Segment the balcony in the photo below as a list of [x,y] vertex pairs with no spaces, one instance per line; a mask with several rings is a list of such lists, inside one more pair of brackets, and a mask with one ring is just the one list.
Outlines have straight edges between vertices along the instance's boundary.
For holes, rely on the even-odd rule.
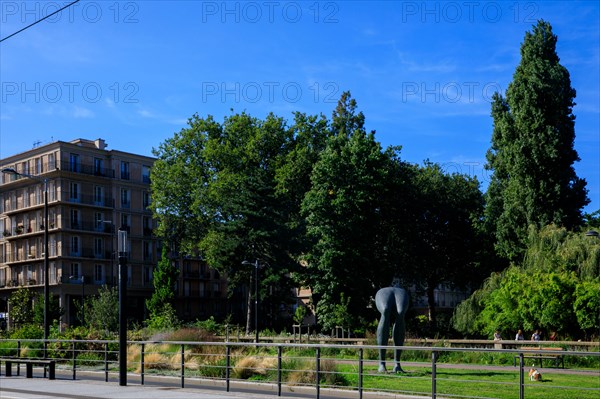
[[[62,284],[80,285],[82,284],[81,275],[78,275],[77,278],[70,278],[70,276],[61,275],[60,282]],[[84,275],[84,280],[86,285],[91,283],[89,277],[89,276]]]
[[109,251],[104,251],[100,253],[97,252],[96,248],[92,247],[82,247],[72,248],[69,246],[62,245],[60,256],[65,256],[77,258],[83,258],[103,260],[108,260],[112,259],[112,253]]
[[[44,225],[42,224],[33,223],[32,225],[27,227],[27,228],[20,226],[13,228],[9,229],[5,229],[1,234],[3,238],[8,239],[23,238],[29,235],[39,234],[44,232]],[[55,229],[55,224],[50,222],[49,230]]]
[[72,198],[68,196],[68,202],[79,204],[90,205],[105,207],[114,207],[114,200],[110,197],[97,197],[94,195],[88,195],[80,194],[76,197]]
[[35,279],[33,278],[27,278],[21,277],[19,278],[15,278],[7,280],[5,286],[8,287],[19,287],[34,286],[42,284]]
[[95,222],[68,221],[67,222],[68,229],[80,231],[95,232],[111,233],[111,227],[109,224],[107,229],[106,224],[105,226],[99,225]]
[[91,164],[84,164],[80,163],[74,164],[69,161],[61,161],[60,164],[60,169],[64,171],[68,171],[74,173],[110,178],[115,178],[115,173],[113,169],[105,168],[99,168],[95,165]]
[[[23,201],[22,198],[19,198],[15,201],[11,201],[7,203],[4,209],[4,213],[8,215],[14,214],[24,210],[29,209],[41,208],[44,206],[44,202],[43,198],[38,198],[37,200],[29,201]],[[49,192],[49,196],[48,201],[50,206],[55,202],[57,202],[57,196],[53,192]]]

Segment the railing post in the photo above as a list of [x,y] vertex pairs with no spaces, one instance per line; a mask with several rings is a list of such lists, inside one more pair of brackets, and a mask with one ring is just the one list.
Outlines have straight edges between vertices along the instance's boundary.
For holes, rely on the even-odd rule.
[[[20,358],[21,356],[21,342],[19,339],[17,342],[17,358]],[[17,376],[20,376],[20,363],[17,363]]]
[[76,380],[76,356],[77,358],[76,351],[76,343],[74,339],[72,342],[72,353],[73,371],[73,380]]
[[104,364],[105,378],[105,382],[108,382],[108,342],[105,342],[104,353]]
[[316,350],[316,399],[320,399],[320,347],[317,347]]
[[282,345],[278,346],[277,361],[277,380],[278,392],[278,396],[281,396],[282,384]]
[[185,368],[185,362],[184,358],[185,352],[185,345],[183,344],[181,344],[181,388],[184,388],[184,384]]
[[524,357],[523,352],[519,353],[519,399],[524,399]]
[[432,351],[432,399],[436,399],[437,395],[436,390],[437,390],[436,383],[436,369],[437,353],[436,351]]
[[[47,342],[48,341],[44,340],[43,347],[43,358],[46,359],[48,358],[47,349]],[[44,378],[46,378],[46,366],[44,366]]]
[[358,385],[359,399],[363,399],[363,358],[364,360],[363,348],[359,348],[359,354],[358,375]]
[[230,353],[230,346],[226,344],[226,391],[229,392],[230,390]]
[[141,346],[141,354],[140,359],[141,365],[140,363],[141,379],[141,385],[144,385],[145,365],[144,361],[145,347],[145,343],[142,343]]

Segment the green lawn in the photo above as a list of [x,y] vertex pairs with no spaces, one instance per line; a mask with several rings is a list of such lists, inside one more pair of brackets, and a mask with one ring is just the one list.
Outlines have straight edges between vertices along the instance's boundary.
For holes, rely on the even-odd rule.
[[[448,395],[484,397],[490,397],[502,399],[519,399],[519,381],[518,368],[513,371],[498,371],[455,369],[441,369],[437,368],[437,395]],[[558,370],[545,373],[543,382],[531,382],[525,375],[525,399],[596,399],[599,395],[598,391],[585,390],[591,388],[600,389],[600,378],[592,376],[564,374]],[[367,367],[364,371],[363,386],[365,390],[377,390],[382,391],[389,390],[417,394],[431,395],[431,368],[417,368],[405,367],[407,374],[378,374],[375,368]],[[338,370],[346,373],[346,379],[350,386],[358,386],[357,366],[351,365],[338,365]]]

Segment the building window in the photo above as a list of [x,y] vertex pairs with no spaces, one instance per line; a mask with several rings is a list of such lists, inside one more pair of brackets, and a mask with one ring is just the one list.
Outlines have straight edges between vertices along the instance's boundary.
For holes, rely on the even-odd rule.
[[103,283],[104,281],[104,266],[101,264],[95,264],[94,271],[94,279],[96,283]]
[[[49,283],[53,283],[52,282],[56,283],[58,280],[56,264],[53,262],[51,262],[49,266]],[[42,273],[41,276],[42,284],[44,281],[44,273]]]
[[121,189],[121,204],[122,208],[130,208],[130,191],[127,189]]
[[145,191],[144,190],[142,194],[143,198],[143,207],[145,211],[148,207],[149,207],[151,202],[151,198],[149,192]]
[[43,173],[43,166],[41,157],[37,157],[36,159],[35,157],[35,174],[39,174]]
[[79,156],[80,155],[71,153],[70,155],[69,162],[69,171],[74,172],[79,172]]
[[71,239],[71,256],[80,256],[80,241],[78,236],[72,236]]
[[55,161],[55,154],[53,153],[49,154],[48,155],[48,169],[51,170],[52,170],[56,168]]
[[103,214],[100,212],[95,212],[94,217],[94,221],[95,229],[98,231],[102,231],[104,230],[103,221]]
[[71,209],[71,228],[74,229],[79,229],[80,215],[80,213],[78,209]]
[[71,202],[79,202],[79,185],[80,184],[71,182],[70,185],[70,191],[69,198]]
[[147,241],[143,241],[143,255],[144,261],[151,261],[152,259],[152,247],[151,243]]
[[121,227],[125,228],[129,233],[130,230],[130,215],[123,213],[121,215]]
[[152,281],[152,268],[153,267],[145,265],[143,269],[143,281],[144,285],[147,285],[151,283]]
[[49,256],[52,257],[57,256],[57,250],[56,239],[53,234],[49,238]]
[[78,279],[80,275],[80,265],[77,263],[71,263],[70,268],[71,268],[69,277],[74,279]]
[[28,189],[23,189],[22,193],[23,203],[23,207],[29,207],[29,198],[30,200],[29,193],[29,189],[27,188]]
[[150,183],[150,168],[151,167],[143,165],[145,166],[142,166],[142,179],[143,183]]
[[152,235],[152,219],[149,217],[144,216],[143,219],[143,235],[147,237]]
[[104,175],[103,170],[104,170],[104,166],[103,159],[99,158],[94,158],[94,174],[97,175],[102,176]]
[[123,161],[121,161],[120,167],[121,175],[121,179],[128,180],[130,179],[130,173],[129,166],[129,162]]
[[103,239],[101,238],[96,237],[95,239],[94,237],[94,253],[96,257],[102,257],[103,253]]
[[104,188],[101,186],[95,186],[94,189],[94,199],[95,205],[102,206],[103,206],[104,192]]

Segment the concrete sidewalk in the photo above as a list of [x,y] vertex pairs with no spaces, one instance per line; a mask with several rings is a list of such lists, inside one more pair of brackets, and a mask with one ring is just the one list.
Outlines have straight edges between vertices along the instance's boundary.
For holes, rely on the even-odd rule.
[[[0,399],[41,399],[45,398],[52,399],[60,398],[119,399],[236,399],[244,398],[255,399],[268,397],[279,398],[275,393],[224,392],[221,387],[221,391],[201,388],[179,388],[164,386],[153,386],[134,384],[129,384],[125,386],[119,386],[118,383],[98,381],[58,379],[52,381],[42,378],[6,377],[2,376],[0,380]],[[280,396],[284,399],[299,398],[296,396]]]

